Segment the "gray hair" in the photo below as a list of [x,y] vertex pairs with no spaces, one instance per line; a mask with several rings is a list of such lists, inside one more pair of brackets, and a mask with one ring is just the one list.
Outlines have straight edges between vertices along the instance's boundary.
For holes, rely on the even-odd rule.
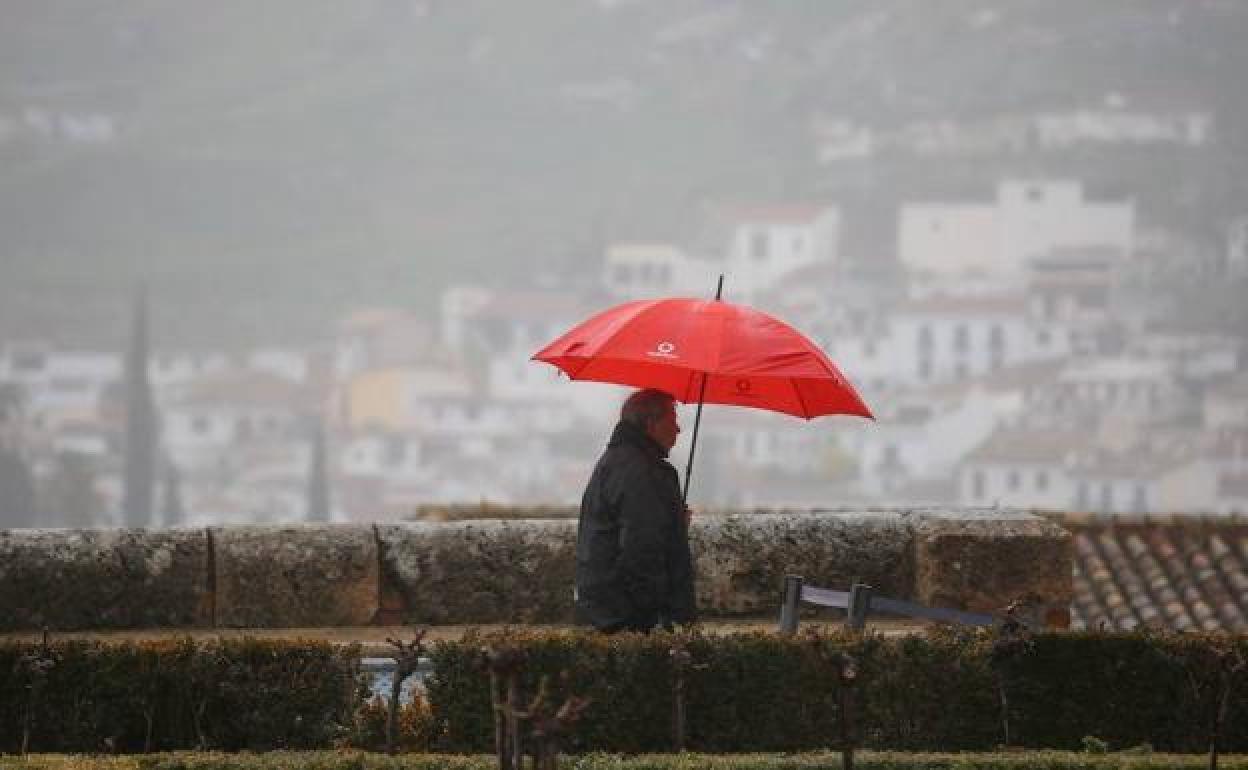
[[654,389],[643,389],[635,392],[629,396],[621,407],[620,416],[620,421],[631,423],[641,428],[645,429],[653,422],[663,417],[674,404],[675,399],[668,393]]

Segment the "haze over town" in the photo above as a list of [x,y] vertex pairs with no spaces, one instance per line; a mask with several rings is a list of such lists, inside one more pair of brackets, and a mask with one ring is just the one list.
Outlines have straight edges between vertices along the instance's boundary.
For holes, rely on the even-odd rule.
[[[691,496],[696,507],[998,506],[1120,512],[1248,512],[1248,102],[1241,84],[1248,6],[1231,1],[977,2],[784,3],[598,0],[512,4],[379,0],[369,2],[173,5],[133,1],[80,6],[65,2],[11,3],[0,42],[0,527],[373,520],[415,516],[430,503],[575,504],[627,389],[568,380],[528,356],[578,320],[627,298],[712,295],[722,273],[726,297],[780,317],[816,340],[859,390],[877,420],[835,417],[811,421],[718,406],[705,411]],[[128,352],[145,347],[152,402],[153,512],[142,521],[124,515]],[[693,407],[672,460],[684,472]]]

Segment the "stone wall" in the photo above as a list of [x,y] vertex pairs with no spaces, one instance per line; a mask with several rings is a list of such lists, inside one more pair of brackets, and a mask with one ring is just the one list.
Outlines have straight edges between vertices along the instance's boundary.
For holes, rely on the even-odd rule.
[[[571,620],[576,520],[569,518],[526,520],[505,515],[497,519],[369,525],[320,525],[153,531],[0,530],[0,630],[165,627],[301,627],[380,624],[562,623]],[[880,594],[973,611],[994,611],[1022,599],[1051,625],[1066,625],[1071,599],[1071,537],[1060,525],[1028,514],[993,511],[887,511],[759,512],[696,517],[691,528],[700,614],[707,619],[775,616],[784,574],[799,574],[811,585],[844,589],[855,579],[873,585]]]

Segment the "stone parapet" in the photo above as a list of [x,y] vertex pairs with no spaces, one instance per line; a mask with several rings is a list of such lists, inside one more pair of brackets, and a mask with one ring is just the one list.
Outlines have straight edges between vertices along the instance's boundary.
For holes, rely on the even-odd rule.
[[156,531],[124,529],[120,530],[0,530],[0,629],[8,630],[49,628],[59,630],[149,627],[187,627],[212,625],[211,556],[209,538],[203,530],[179,529]]
[[1014,602],[1034,620],[1045,625],[1064,628],[1070,625],[1070,608],[1073,595],[1073,541],[1068,530],[1044,518],[1019,512],[997,511],[932,511],[913,514],[915,566],[914,598],[923,604],[980,612],[995,612]]
[[223,627],[297,627],[369,625],[379,609],[380,583],[379,551],[374,528],[368,525],[313,525],[294,527],[242,527],[212,529],[215,571],[215,625]]
[[[301,627],[388,624],[558,623],[571,621],[576,521],[568,518],[532,520],[509,518],[371,525],[318,525],[159,531],[0,530],[0,627],[69,629],[143,627]],[[808,584],[843,590],[855,579],[873,586],[878,594],[971,611],[997,611],[1015,599],[1031,603],[1050,624],[1064,625],[1071,599],[1072,552],[1069,533],[1053,522],[1023,513],[951,510],[900,511],[895,510],[752,513],[695,517],[689,533],[696,566],[698,610],[704,619],[769,616],[778,611],[783,575],[800,574]]]
[[782,581],[786,574],[799,574],[808,584],[846,589],[854,579],[873,585],[878,591],[896,596],[909,595],[914,568],[909,547],[911,535],[907,515],[894,512],[802,513],[725,515],[695,519],[689,533],[697,572],[697,601],[700,613],[707,617],[764,614],[778,611]]
[[478,520],[462,522],[378,525],[383,572],[401,603],[398,609],[406,622],[419,624],[512,623],[542,623],[565,622],[571,619],[575,558],[575,520]]

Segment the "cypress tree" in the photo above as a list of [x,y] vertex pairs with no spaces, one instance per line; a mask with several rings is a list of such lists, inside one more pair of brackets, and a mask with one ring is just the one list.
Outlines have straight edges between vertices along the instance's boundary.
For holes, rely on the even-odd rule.
[[185,516],[180,487],[180,473],[171,459],[165,461],[162,482],[162,499],[161,510],[164,526],[177,526],[184,522]]
[[122,519],[126,526],[143,527],[152,525],[153,492],[155,470],[156,416],[148,374],[148,332],[146,290],[141,287],[136,294],[131,338],[125,365],[126,415],[124,446],[125,452]]
[[25,527],[36,526],[36,508],[35,483],[29,468],[19,453],[0,445],[0,528]]
[[310,465],[307,492],[307,522],[330,522],[330,497],[328,477],[326,465],[326,451],[324,430],[321,422],[317,420],[313,427]]

